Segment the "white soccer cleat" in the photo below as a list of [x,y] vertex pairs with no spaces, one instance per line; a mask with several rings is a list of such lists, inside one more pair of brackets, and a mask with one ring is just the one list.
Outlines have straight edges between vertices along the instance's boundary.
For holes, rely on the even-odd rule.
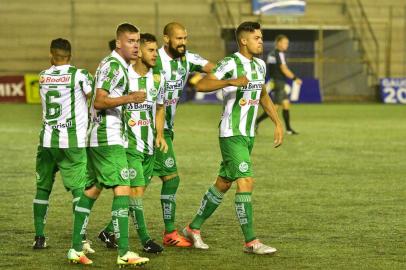
[[193,241],[193,246],[196,248],[205,250],[209,249],[209,246],[203,242],[203,241],[200,234],[200,230],[191,229],[188,224],[183,230],[183,233],[186,238],[188,238],[192,243]]
[[85,252],[78,252],[73,249],[70,249],[68,252],[67,258],[70,263],[78,264],[89,265],[93,263],[89,258],[88,259],[84,253]]
[[273,254],[277,251],[276,248],[271,247],[266,245],[262,243],[257,239],[243,245],[244,246],[243,251],[247,253],[251,253],[261,255],[268,255]]
[[120,268],[128,266],[140,266],[144,265],[149,262],[149,259],[145,257],[140,257],[137,253],[129,251],[127,251],[127,253],[123,256],[118,256],[117,259],[117,264],[119,267]]
[[91,241],[87,240],[83,240],[82,243],[82,251],[86,254],[91,254],[95,253],[95,250],[91,248]]

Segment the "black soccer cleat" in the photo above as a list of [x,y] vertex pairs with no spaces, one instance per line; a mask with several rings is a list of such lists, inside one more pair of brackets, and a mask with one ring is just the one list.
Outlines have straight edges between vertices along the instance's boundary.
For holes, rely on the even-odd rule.
[[292,129],[290,129],[285,132],[289,135],[298,135],[300,134]]
[[111,233],[103,230],[103,231],[100,232],[98,236],[99,239],[106,244],[106,247],[112,249],[116,249],[118,246],[115,237],[114,233]]
[[156,243],[151,239],[144,244],[143,251],[147,253],[161,253],[163,251],[163,247]]
[[43,249],[47,248],[47,246],[45,236],[35,236],[34,242],[33,245],[33,249]]

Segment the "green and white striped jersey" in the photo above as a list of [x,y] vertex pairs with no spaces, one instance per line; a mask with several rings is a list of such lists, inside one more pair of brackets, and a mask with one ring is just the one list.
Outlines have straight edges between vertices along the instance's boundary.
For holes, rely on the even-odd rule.
[[165,129],[173,130],[175,114],[177,106],[188,77],[191,72],[201,71],[204,66],[209,62],[197,54],[186,51],[185,56],[173,60],[165,51],[164,47],[161,47],[158,51],[158,56],[156,65],[154,68],[154,73],[158,73],[161,70],[165,79],[165,108],[166,110]]
[[93,91],[93,97],[91,107],[91,121],[88,133],[88,145],[92,147],[114,145],[124,145],[125,135],[124,117],[123,116],[124,106],[118,106],[114,108],[103,110],[96,110],[94,107],[95,92],[98,88],[103,89],[109,93],[108,97],[115,98],[128,94],[129,88],[129,83],[127,67],[129,66],[126,62],[117,52],[113,51],[110,55],[103,59],[96,70],[95,83]]
[[219,137],[229,137],[239,135],[253,137],[255,136],[255,121],[257,114],[261,91],[265,82],[266,66],[263,60],[254,57],[250,60],[238,52],[223,59],[219,62],[213,71],[214,76],[221,80],[224,79],[233,79],[245,75],[250,82],[244,87],[238,87],[230,86],[222,89],[223,97],[223,112],[219,126],[220,130]]
[[156,133],[155,126],[156,104],[163,104],[164,100],[164,78],[159,74],[154,74],[152,68],[149,71],[144,77],[135,72],[131,65],[128,70],[130,85],[130,91],[146,91],[146,100],[142,103],[135,103],[127,104],[125,115],[125,119],[127,124],[128,139],[126,147],[135,149],[146,154],[153,155],[154,151],[154,144]]
[[86,147],[86,133],[88,125],[88,111],[86,99],[86,94],[90,93],[92,89],[93,79],[87,70],[79,69],[70,65],[62,65],[60,66],[53,66],[45,70],[40,73],[39,85],[43,114],[43,125],[40,134],[40,145],[44,147],[57,148],[61,148]]

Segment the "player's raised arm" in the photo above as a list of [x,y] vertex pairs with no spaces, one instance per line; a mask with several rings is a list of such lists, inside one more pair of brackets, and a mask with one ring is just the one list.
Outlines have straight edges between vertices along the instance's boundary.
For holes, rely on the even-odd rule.
[[272,101],[266,91],[265,86],[263,86],[261,93],[260,99],[260,103],[268,117],[273,121],[275,125],[274,138],[274,147],[277,147],[281,145],[283,141],[283,130],[282,125],[279,119],[277,111]]
[[94,108],[98,110],[100,110],[112,108],[126,104],[131,103],[141,103],[145,101],[146,93],[142,91],[131,92],[130,94],[121,96],[119,97],[114,97],[116,98],[109,97],[109,94],[106,90],[99,88],[96,91],[96,95],[94,103]]
[[230,86],[235,86],[237,87],[246,86],[248,83],[246,76],[242,76],[236,79],[230,79],[218,80],[216,76],[212,74],[209,74],[206,76],[196,84],[196,90],[199,92],[209,92],[213,91]]

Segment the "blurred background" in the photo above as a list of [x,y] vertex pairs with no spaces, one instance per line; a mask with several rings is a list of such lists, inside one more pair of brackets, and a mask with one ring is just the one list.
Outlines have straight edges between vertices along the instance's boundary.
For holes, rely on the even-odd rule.
[[[0,29],[0,101],[39,102],[37,78],[36,74],[49,66],[48,54],[50,41],[58,37],[66,38],[71,41],[73,48],[73,56],[72,63],[78,67],[87,69],[93,73],[101,59],[109,53],[108,41],[114,38],[115,27],[121,22],[128,21],[140,27],[142,32],[149,32],[156,35],[160,43],[162,39],[162,29],[167,22],[178,21],[185,25],[188,31],[189,39],[188,49],[214,62],[237,49],[234,37],[234,29],[240,23],[247,20],[260,22],[263,28],[265,45],[263,60],[273,47],[273,41],[276,35],[283,33],[289,37],[291,43],[288,52],[289,67],[299,76],[306,79],[298,99],[292,102],[355,101],[382,101],[388,103],[406,103],[406,81],[400,79],[406,77],[406,4],[404,0],[388,0],[384,1],[364,0],[311,0],[305,1],[267,0],[157,0],[153,1],[127,0],[104,1],[100,0],[66,0],[62,1],[42,0],[1,0],[0,5],[1,22]],[[194,99],[194,92],[190,93],[183,99]],[[11,87],[12,83],[20,85],[19,89]],[[197,97],[201,100],[213,101],[214,99]]]

